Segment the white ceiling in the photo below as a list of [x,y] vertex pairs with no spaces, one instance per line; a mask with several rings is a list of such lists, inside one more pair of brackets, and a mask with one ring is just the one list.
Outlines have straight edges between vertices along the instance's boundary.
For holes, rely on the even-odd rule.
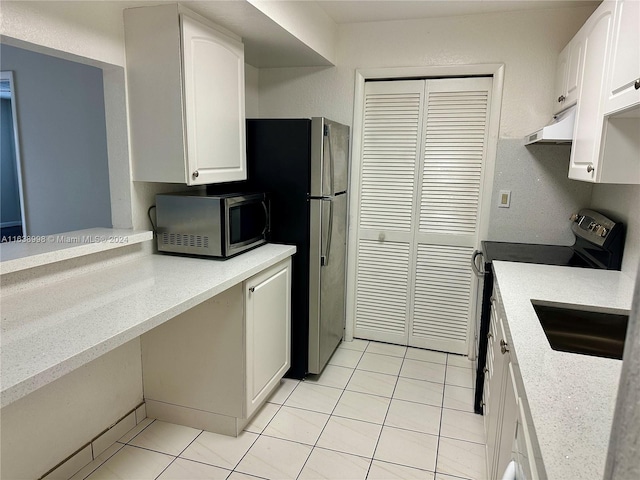
[[602,1],[568,0],[447,0],[346,0],[341,1],[329,0],[317,0],[317,2],[328,15],[338,24],[412,19],[467,15],[532,9],[553,8],[588,5],[595,6]]

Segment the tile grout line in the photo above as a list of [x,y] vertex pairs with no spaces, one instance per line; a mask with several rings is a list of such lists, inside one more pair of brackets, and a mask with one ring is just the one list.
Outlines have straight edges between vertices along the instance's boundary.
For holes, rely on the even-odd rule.
[[391,394],[391,398],[385,414],[379,435],[374,448],[371,461],[365,479],[368,478],[375,456],[384,428],[393,399],[393,396],[397,387],[398,381],[400,374],[402,370],[408,349],[408,346],[405,350],[404,356],[402,357],[402,361],[394,386],[393,390]]
[[[233,468],[229,476],[235,472],[245,475],[252,475],[236,470],[239,465],[249,452],[251,449],[263,435],[263,433],[271,422],[282,408],[286,402],[298,387],[303,380],[298,380],[298,382],[294,388],[289,393],[280,405],[273,417],[269,421],[261,431],[256,437],[247,450],[238,461]],[[253,431],[248,433],[254,433]],[[256,478],[261,478],[260,476]],[[269,438],[268,436],[265,437]]]
[[[98,466],[85,476],[82,478],[85,480],[105,464],[109,460],[118,453],[124,446],[129,445],[128,442],[123,443],[119,441],[121,439],[117,439],[109,448],[117,443],[123,446],[119,449],[98,465]],[[155,419],[151,419],[153,420],[129,440],[130,441],[137,437],[141,433],[153,423],[155,422]],[[131,429],[131,430],[135,429],[137,425]],[[92,445],[92,453],[93,451],[93,443]],[[99,456],[105,452],[102,452]],[[93,459],[95,460],[97,458],[97,457]]]
[[155,477],[156,479],[157,480],[178,458],[182,458],[179,456],[184,453],[202,434],[205,430],[200,430],[200,433],[197,434],[192,441],[187,444],[174,458],[160,473],[159,475]]
[[[360,357],[355,365],[351,374],[337,401],[328,417],[326,422],[317,438],[308,455],[300,471],[296,477],[298,480],[300,476],[313,452],[315,448],[323,448],[321,447],[317,447],[318,442],[325,430],[332,417],[335,410],[346,390],[346,387],[355,373],[356,369],[363,357],[365,352],[369,345],[369,342],[364,350],[360,352]],[[339,452],[342,453],[347,453],[345,452]]]
[[449,360],[449,355],[447,352],[447,360],[445,366],[445,372],[443,382],[443,393],[441,411],[441,415],[439,427],[438,432],[438,439],[436,451],[436,456],[434,468],[434,480],[438,472],[438,457],[440,446],[440,442],[442,437],[441,432],[442,434],[442,424],[444,405],[446,386],[447,373]]

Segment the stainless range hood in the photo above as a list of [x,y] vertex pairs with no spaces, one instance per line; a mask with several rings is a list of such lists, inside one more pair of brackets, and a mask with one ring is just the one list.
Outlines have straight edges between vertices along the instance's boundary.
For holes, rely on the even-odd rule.
[[546,143],[563,144],[572,142],[575,119],[576,107],[575,105],[554,116],[553,120],[546,126],[539,130],[525,137],[525,145],[536,143]]

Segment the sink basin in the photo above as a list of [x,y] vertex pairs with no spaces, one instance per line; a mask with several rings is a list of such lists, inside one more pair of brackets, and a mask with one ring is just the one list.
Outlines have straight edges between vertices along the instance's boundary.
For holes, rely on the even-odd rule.
[[622,359],[624,344],[629,315],[621,313],[610,313],[588,310],[589,307],[551,305],[532,300],[532,304],[552,349],[560,351],[617,359]]

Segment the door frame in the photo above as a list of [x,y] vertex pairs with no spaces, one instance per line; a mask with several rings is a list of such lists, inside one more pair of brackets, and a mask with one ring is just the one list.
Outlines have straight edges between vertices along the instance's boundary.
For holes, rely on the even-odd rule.
[[20,219],[23,238],[28,236],[25,204],[24,195],[24,186],[22,168],[22,162],[20,138],[17,113],[15,86],[13,71],[8,70],[0,72],[0,80],[4,81],[8,81],[10,90],[10,96],[12,120],[14,150],[15,158],[15,164],[18,188],[19,204],[21,215]]
[[[504,64],[482,64],[439,66],[356,69],[355,76],[355,84],[350,172],[349,220],[347,254],[347,285],[345,341],[352,341],[355,328],[356,288],[355,282],[357,267],[356,255],[358,239],[360,182],[362,168],[361,143],[364,115],[364,104],[365,84],[366,80],[383,79],[389,80],[481,76],[491,76],[493,81],[486,155],[486,161],[480,206],[477,250],[480,240],[488,236],[490,212],[498,137],[499,133],[504,79]],[[471,317],[467,329],[467,351],[471,354],[472,337],[469,333],[473,326]],[[479,301],[474,297],[473,302]]]

